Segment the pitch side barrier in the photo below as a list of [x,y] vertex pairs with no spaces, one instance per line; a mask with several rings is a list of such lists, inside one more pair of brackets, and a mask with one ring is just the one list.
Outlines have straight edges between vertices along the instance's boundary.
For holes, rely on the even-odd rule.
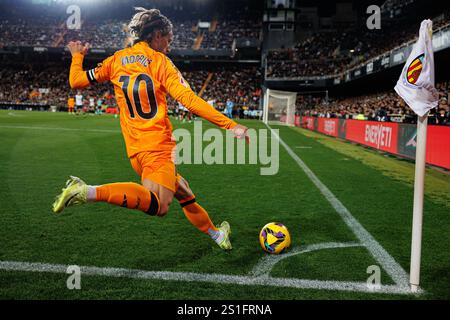
[[48,104],[32,103],[16,103],[4,102],[0,102],[0,110],[29,110],[29,109],[41,111],[47,111],[52,107]]
[[[295,125],[331,136],[358,143],[379,150],[403,157],[415,159],[416,147],[416,143],[417,125],[391,122],[383,122],[356,120],[351,120],[332,118],[322,118],[302,116],[296,116]],[[432,165],[444,168],[450,170],[450,126],[446,126],[428,125],[427,134],[426,159],[426,163]]]

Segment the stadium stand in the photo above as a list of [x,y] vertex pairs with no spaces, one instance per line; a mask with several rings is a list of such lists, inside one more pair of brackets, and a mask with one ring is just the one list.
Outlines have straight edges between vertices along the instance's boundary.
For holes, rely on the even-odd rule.
[[[68,70],[56,65],[43,68],[35,65],[28,65],[19,68],[3,67],[0,71],[0,78],[10,80],[0,84],[0,103],[21,104],[28,104],[54,106],[59,110],[65,110],[68,96],[77,94],[68,85]],[[261,73],[257,67],[245,68],[222,69],[212,72],[213,76],[204,90],[203,97],[208,101],[208,97],[214,99],[216,107],[221,111],[228,98],[235,103],[236,111],[240,108],[253,110],[258,109],[261,91],[259,85],[261,78]],[[183,72],[183,74],[195,92],[200,92],[210,72],[203,70]],[[85,97],[94,97],[96,101],[111,95],[113,91],[112,84],[103,84],[92,87],[84,92]],[[105,105],[115,106],[115,101],[109,98]],[[176,104],[171,99],[170,107],[175,108]]]
[[[411,24],[393,19],[387,21],[381,30],[369,30],[365,27],[348,29],[337,29],[318,32],[297,43],[293,48],[278,49],[270,50],[267,55],[267,65],[266,78],[292,78],[306,76],[322,76],[338,74],[395,48],[405,43],[417,40],[417,31],[421,21]],[[433,27],[435,31],[450,24],[450,12],[445,12],[435,18]]]
[[[261,109],[261,87],[265,79],[276,78],[284,79],[335,74],[351,69],[362,62],[389,51],[403,43],[416,40],[419,20],[409,24],[401,19],[395,19],[396,15],[416,1],[385,1],[382,7],[383,12],[391,16],[381,30],[369,30],[365,28],[333,28],[312,33],[298,42],[291,48],[269,50],[265,56],[266,69],[254,66],[238,66],[231,63],[226,67],[203,65],[196,69],[180,67],[184,76],[196,92],[206,100],[214,101],[214,106],[222,111],[228,99],[235,103],[235,116],[244,116],[244,111]],[[17,11],[6,14],[0,13],[0,47],[32,47],[41,46],[60,49],[73,39],[91,43],[91,47],[117,50],[128,44],[127,20],[118,16],[106,16],[100,20],[93,16],[88,16],[84,19],[80,30],[70,30],[58,14],[50,10],[39,15]],[[174,25],[174,36],[173,49],[188,50],[207,50],[232,49],[237,39],[263,39],[263,22],[261,18],[241,11],[218,14],[193,14],[187,20],[185,15],[169,10],[168,15]],[[4,60],[0,73],[0,77],[7,80],[0,83],[0,103],[2,107],[13,104],[53,106],[60,110],[64,110],[69,95],[75,94],[69,87],[67,81],[67,65],[59,63],[14,65]],[[298,114],[322,117],[363,118],[369,120],[408,122],[416,121],[410,111],[393,91],[363,95],[328,99],[298,94],[297,102]],[[435,114],[444,114],[437,123],[447,125],[449,114],[449,81],[437,84],[441,97],[440,105]],[[101,85],[84,92],[85,97],[105,99],[105,105],[114,106],[112,85]],[[434,30],[450,25],[450,11],[444,11],[434,19]],[[168,107],[175,109],[177,104],[171,100]],[[208,61],[208,54],[199,57]]]
[[[44,64],[35,64],[32,57],[26,64],[14,64],[8,59],[12,56],[8,55],[1,62],[0,78],[9,80],[0,83],[0,108],[12,107],[16,108],[29,107],[35,109],[54,107],[58,110],[65,110],[68,96],[77,94],[68,86],[68,67],[66,54],[62,50],[71,39],[89,43],[94,50],[94,57],[90,54],[86,64],[94,65],[113,52],[129,44],[127,24],[133,8],[125,5],[129,13],[123,14],[120,6],[111,9],[114,13],[110,15],[88,14],[83,16],[80,29],[69,29],[66,23],[66,6],[54,3],[43,11],[38,11],[25,3],[17,3],[10,12],[0,12],[0,50],[11,52],[28,48],[32,51],[37,47],[44,47],[46,52],[54,47],[63,59],[57,58],[50,62],[46,60]],[[171,49],[186,51],[227,49],[231,54],[235,40],[241,38],[259,39],[261,35],[261,19],[255,18],[250,19],[245,7],[229,12],[213,14],[202,6],[201,10],[189,9],[189,17],[181,10],[175,6],[161,4],[162,10],[172,21],[174,37]],[[183,62],[180,67],[184,76],[197,93],[203,92],[203,97],[215,95],[215,106],[220,109],[229,99],[235,103],[236,108],[255,109],[259,108],[259,101],[261,78],[261,70],[256,67],[235,67],[218,69],[214,67],[198,68],[194,71],[183,71]],[[82,92],[85,98],[92,97],[105,100],[106,105],[115,106],[112,84],[104,84]],[[107,49],[107,51],[97,51],[97,57],[94,49]],[[206,59],[204,54],[197,56],[201,59]],[[176,105],[172,102],[168,104],[174,109]],[[211,73],[210,81],[206,81]]]
[[234,39],[241,38],[250,38],[259,39],[261,30],[261,21],[256,20],[226,20],[221,22],[215,21],[215,27],[203,31],[204,37],[201,46],[203,48],[219,48],[217,49],[231,48]]
[[[123,20],[84,21],[80,30],[68,29],[64,21],[49,17],[45,17],[37,19],[8,19],[0,21],[0,46],[31,46],[64,47],[67,42],[74,39],[78,39],[83,42],[89,42],[93,48],[122,48],[128,43],[127,34],[127,21]],[[231,49],[233,42],[236,38],[259,38],[260,24],[252,21],[240,20],[219,22],[214,30],[199,28],[199,21],[192,20],[172,21],[174,28],[174,40],[171,46],[175,49],[189,49],[193,47],[198,36],[203,35],[204,37],[200,47],[207,49]],[[211,25],[212,19],[207,17],[203,20]]]
[[[3,67],[0,71],[0,78],[9,80],[0,84],[0,103],[4,104],[44,106],[48,107],[54,106],[60,109],[66,108],[68,96],[77,94],[70,89],[68,81],[68,71],[60,66],[47,66],[44,68],[33,65],[26,65],[19,68],[7,67]],[[105,104],[114,105],[113,97],[111,97],[112,89],[112,85],[106,84],[93,87],[83,93],[86,98],[92,96],[96,101],[100,98],[106,99]]]

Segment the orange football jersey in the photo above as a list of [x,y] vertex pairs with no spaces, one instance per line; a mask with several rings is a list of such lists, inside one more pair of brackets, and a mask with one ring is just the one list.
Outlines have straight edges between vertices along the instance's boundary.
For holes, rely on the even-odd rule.
[[70,108],[74,108],[75,104],[75,99],[71,97],[72,98],[68,98],[68,107]]
[[172,126],[168,117],[166,95],[168,93],[192,112],[224,129],[231,129],[237,124],[216,110],[193,92],[178,70],[167,56],[150,48],[148,44],[142,41],[130,47],[119,51],[106,59],[94,69],[83,71],[82,66],[84,56],[80,52],[73,55],[70,73],[70,83],[73,88],[83,88],[95,83],[109,81],[113,83],[117,102],[120,108],[120,122],[127,149],[127,153],[129,157],[143,151],[156,151],[173,150],[175,142],[172,138]]

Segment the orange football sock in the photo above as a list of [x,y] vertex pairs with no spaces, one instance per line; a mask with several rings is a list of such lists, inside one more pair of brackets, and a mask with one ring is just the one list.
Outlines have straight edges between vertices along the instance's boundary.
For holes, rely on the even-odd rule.
[[194,195],[185,199],[178,201],[182,207],[184,213],[188,220],[198,229],[202,232],[211,236],[218,230],[211,221],[209,216],[206,210],[197,203]]
[[136,183],[129,182],[127,183],[116,183],[106,184],[96,187],[96,201],[101,201],[131,209],[136,209],[144,212],[150,215],[156,215],[159,210],[159,201],[158,196],[141,185]]

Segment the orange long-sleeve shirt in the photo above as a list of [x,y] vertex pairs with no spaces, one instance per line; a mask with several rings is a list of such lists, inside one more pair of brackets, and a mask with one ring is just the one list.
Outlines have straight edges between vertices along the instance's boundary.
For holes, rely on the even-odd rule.
[[120,108],[120,122],[129,158],[142,151],[154,151],[173,150],[175,143],[172,138],[172,126],[168,117],[166,95],[167,93],[197,115],[224,129],[231,129],[238,124],[216,110],[193,92],[178,70],[167,56],[150,48],[146,42],[139,42],[133,46],[119,51],[106,59],[94,69],[85,71],[82,66],[84,55],[80,53],[74,54],[70,70],[69,82],[72,88],[83,88],[95,83],[109,81],[113,83],[117,102]]
[[68,107],[70,108],[74,108],[75,104],[75,99],[71,97],[69,98],[68,99]]

